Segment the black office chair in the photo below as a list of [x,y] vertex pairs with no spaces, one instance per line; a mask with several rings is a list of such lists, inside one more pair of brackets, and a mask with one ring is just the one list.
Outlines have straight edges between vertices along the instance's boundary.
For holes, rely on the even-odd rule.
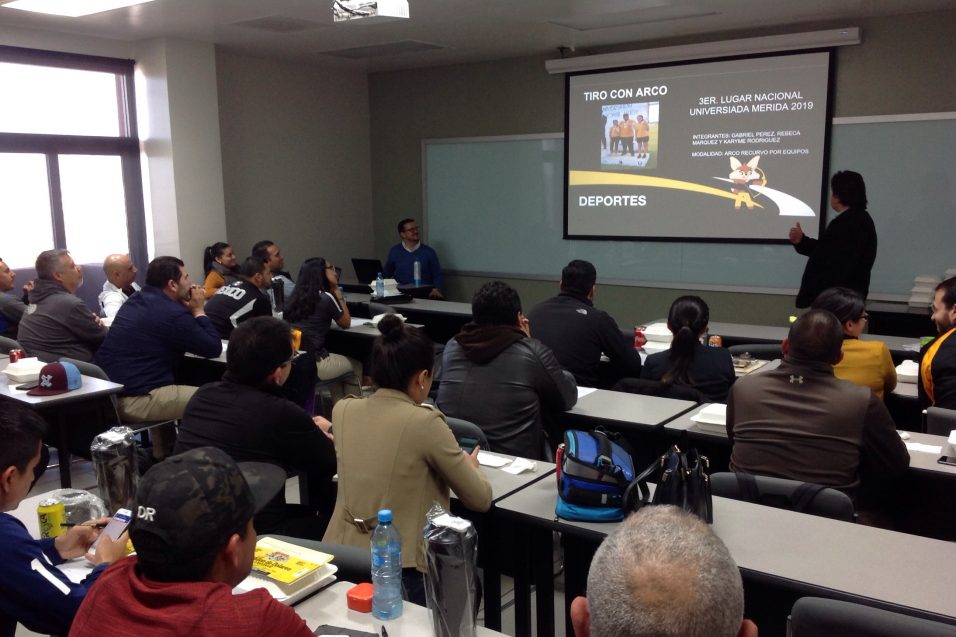
[[852,500],[842,492],[816,484],[765,476],[759,476],[743,473],[718,472],[711,475],[712,494],[718,496],[849,522],[856,522],[856,515]]
[[332,564],[337,567],[336,579],[356,583],[369,582],[371,578],[371,555],[369,550],[345,545],[312,540],[274,535],[276,539],[299,545],[333,555]]
[[956,410],[934,407],[929,407],[926,411],[926,433],[930,434],[946,436],[948,437],[951,431],[956,430]]
[[17,341],[11,338],[0,336],[0,354],[4,354],[8,353],[11,349],[20,349],[26,351]]
[[612,387],[612,391],[624,392],[645,395],[649,395],[675,399],[693,401],[699,403],[709,402],[705,396],[695,388],[686,385],[674,384],[665,384],[659,381],[647,379],[627,377],[620,380]]
[[470,438],[478,440],[478,444],[483,451],[492,451],[484,433],[477,425],[469,421],[446,416],[446,420],[456,439],[460,441],[464,438]]
[[949,625],[929,620],[905,615],[886,610],[838,600],[809,597],[800,598],[794,605],[789,620],[788,636],[793,637],[830,637],[837,634],[843,637],[896,637],[904,635],[908,637],[956,637],[956,626]]
[[762,360],[774,360],[782,357],[781,344],[777,343],[750,343],[746,344],[733,345],[727,348],[733,357],[738,357],[743,355],[749,353],[752,358]]

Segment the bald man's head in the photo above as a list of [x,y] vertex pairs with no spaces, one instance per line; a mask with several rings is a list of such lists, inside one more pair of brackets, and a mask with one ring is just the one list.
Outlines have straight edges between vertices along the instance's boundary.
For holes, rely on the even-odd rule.
[[120,289],[124,289],[130,286],[134,281],[138,271],[128,255],[118,254],[110,254],[104,261],[103,268],[108,281]]

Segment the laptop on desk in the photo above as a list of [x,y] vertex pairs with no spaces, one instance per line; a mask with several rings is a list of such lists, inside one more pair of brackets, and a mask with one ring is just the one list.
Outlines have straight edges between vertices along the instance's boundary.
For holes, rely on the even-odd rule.
[[368,284],[374,282],[379,273],[384,273],[384,267],[379,259],[352,258],[351,260],[357,279],[358,283]]

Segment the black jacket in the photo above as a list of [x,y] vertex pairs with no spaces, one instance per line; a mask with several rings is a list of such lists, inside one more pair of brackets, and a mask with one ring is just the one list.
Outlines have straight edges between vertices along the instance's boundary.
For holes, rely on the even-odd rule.
[[[550,349],[535,338],[523,337],[513,341],[487,362],[474,362],[459,341],[461,334],[446,344],[443,357],[443,370],[436,404],[445,415],[473,422],[483,430],[493,451],[542,460],[544,447],[544,411],[566,411],[577,402],[577,390],[573,377],[562,369]],[[475,327],[471,323],[464,328]]]
[[[197,391],[187,405],[181,422],[174,452],[178,454],[202,446],[214,446],[226,452],[237,462],[251,461],[275,464],[290,472],[294,471],[307,472],[299,479],[308,479],[311,484],[330,484],[336,469],[334,445],[314,423],[311,416],[300,407],[281,396],[279,387],[271,385],[252,387],[232,381],[228,372],[222,381],[205,385]],[[254,525],[258,533],[284,533],[285,516],[285,489],[281,489],[274,499],[255,516]],[[330,510],[334,502],[323,503]]]
[[[622,377],[636,377],[641,375],[641,359],[631,340],[624,335],[612,317],[605,312],[594,308],[587,298],[568,292],[561,293],[535,306],[528,315],[532,335],[551,349],[564,369],[572,373],[579,385],[590,387],[609,387]],[[603,352],[610,359],[613,375],[601,374],[600,358]]]
[[[709,402],[725,403],[731,386],[736,380],[731,354],[727,349],[720,347],[711,347],[699,344],[695,346],[694,357],[690,367],[691,386],[701,392]],[[669,350],[647,356],[641,376],[646,379],[661,380],[671,367],[671,354]]]
[[805,268],[796,302],[798,308],[808,307],[820,292],[833,286],[843,286],[857,291],[866,299],[869,289],[871,271],[877,252],[877,236],[873,220],[866,210],[851,208],[839,213],[830,223],[819,240],[806,237],[793,246],[799,254],[809,257]]

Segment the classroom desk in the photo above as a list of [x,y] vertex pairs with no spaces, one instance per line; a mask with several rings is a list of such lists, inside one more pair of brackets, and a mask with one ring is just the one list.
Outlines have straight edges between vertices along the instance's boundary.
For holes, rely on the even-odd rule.
[[659,431],[664,423],[696,407],[697,402],[597,389],[578,399],[575,406],[563,414],[564,420],[581,423],[589,428],[602,425],[621,431],[652,432]]
[[[437,343],[445,343],[460,332],[462,326],[472,320],[471,305],[467,303],[426,299],[413,299],[407,303],[389,304],[396,312],[403,314],[410,323],[423,324],[430,337]],[[360,295],[352,295],[347,300],[350,310],[354,316],[369,316],[370,312],[368,307],[369,299]]]
[[[722,336],[723,346],[727,347],[738,344],[753,343],[780,343],[788,336],[789,326],[772,326],[716,322],[710,322],[708,328],[710,334]],[[861,340],[883,341],[889,349],[895,364],[899,364],[902,360],[911,359],[916,360],[919,356],[919,349],[913,350],[913,346],[918,346],[919,340],[915,338],[873,334],[866,333],[859,336]],[[658,318],[643,324],[648,325],[655,323],[666,323],[666,318]]]
[[[294,609],[306,622],[309,628],[314,631],[321,625],[329,625],[347,629],[362,630],[378,635],[384,625],[389,637],[420,637],[433,634],[430,612],[427,608],[405,601],[402,614],[398,619],[384,621],[376,619],[369,613],[361,613],[347,609],[346,592],[354,585],[347,582],[338,582],[295,604]],[[479,637],[495,637],[503,634],[478,625],[476,633]],[[336,634],[336,630],[328,630],[327,634]]]
[[[951,602],[956,585],[956,569],[950,568],[956,558],[956,544],[732,500],[714,497],[714,530],[726,545],[741,570],[747,589],[771,587],[792,596],[817,595],[869,605],[956,625],[956,606]],[[564,533],[566,556],[565,604],[584,592],[590,552],[617,524],[555,520],[556,486],[552,481],[539,481],[496,504],[501,517],[513,524],[528,548],[550,541],[553,529]],[[553,604],[549,560],[546,565],[547,577],[542,576],[533,557],[521,566],[535,572],[538,604]],[[516,627],[527,623],[516,616]],[[749,617],[760,609],[748,609]]]
[[[496,630],[501,628],[501,589],[500,580],[502,564],[499,558],[503,545],[508,543],[503,529],[499,529],[495,519],[495,503],[534,483],[553,476],[555,469],[555,464],[542,461],[536,461],[535,471],[514,475],[497,468],[483,465],[479,468],[492,487],[492,508],[486,513],[470,511],[461,506],[452,492],[452,507],[455,514],[470,520],[474,523],[478,534],[478,550],[479,562],[483,569],[483,595],[485,611],[485,626]],[[490,454],[513,461],[513,456],[495,453]],[[519,600],[515,603],[526,604],[528,599]]]
[[[64,408],[78,403],[91,402],[118,393],[123,389],[123,385],[88,376],[82,375],[82,386],[78,389],[62,394],[50,396],[29,396],[26,391],[16,391],[15,387],[22,383],[11,383],[5,374],[0,374],[0,400],[14,400],[38,410],[55,410],[54,418],[46,419],[51,427],[50,438],[55,440],[58,453],[61,486],[67,488],[71,486],[70,464],[71,456],[68,445],[68,432],[67,414]],[[0,363],[0,373],[4,370],[10,362],[7,358],[1,358]]]

